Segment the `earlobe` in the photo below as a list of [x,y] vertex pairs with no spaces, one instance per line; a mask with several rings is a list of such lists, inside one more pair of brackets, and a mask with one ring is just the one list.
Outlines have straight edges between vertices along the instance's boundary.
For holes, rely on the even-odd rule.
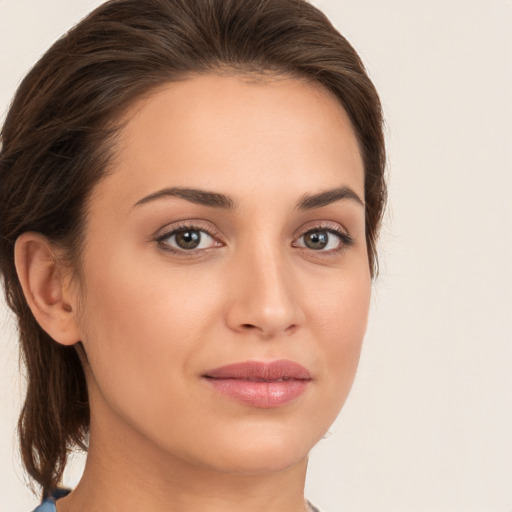
[[35,318],[41,327],[45,331],[56,341],[64,345],[72,345],[80,340],[76,314],[76,308],[72,302],[65,280],[58,265],[52,245],[46,237],[37,232],[26,232],[19,236],[15,245],[15,263],[18,276],[27,302]]

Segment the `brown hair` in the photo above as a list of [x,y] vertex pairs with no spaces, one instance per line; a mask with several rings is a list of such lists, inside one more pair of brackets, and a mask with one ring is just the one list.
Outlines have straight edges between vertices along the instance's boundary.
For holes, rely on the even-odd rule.
[[66,463],[68,449],[77,445],[85,449],[89,420],[89,410],[86,383],[77,349],[56,344],[37,324],[25,300],[14,266],[14,244],[19,235],[27,231],[38,231],[74,255],[78,247],[88,196],[105,172],[111,153],[116,121],[133,101],[165,82],[180,80],[192,74],[219,72],[287,74],[314,80],[333,92],[348,113],[358,139],[365,168],[366,237],[372,276],[376,271],[376,242],[386,197],[384,175],[385,155],[380,101],[360,59],[346,39],[340,35],[323,14],[304,0],[112,0],[99,7],[53,45],[28,74],[17,91],[1,133],[2,147],[0,157],[0,261],[7,302],[18,318],[22,354],[27,370],[27,394],[19,422],[21,453],[28,472],[41,486],[45,495],[59,483]]

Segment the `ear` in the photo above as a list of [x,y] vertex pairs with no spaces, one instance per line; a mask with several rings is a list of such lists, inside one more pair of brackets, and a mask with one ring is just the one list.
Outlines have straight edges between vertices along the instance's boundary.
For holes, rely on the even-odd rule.
[[43,330],[57,342],[64,345],[72,345],[81,340],[77,323],[76,306],[69,284],[69,278],[64,278],[63,273],[59,267],[53,247],[47,238],[39,233],[33,232],[24,232],[17,240],[15,246],[15,264],[18,276],[27,302],[35,318]]

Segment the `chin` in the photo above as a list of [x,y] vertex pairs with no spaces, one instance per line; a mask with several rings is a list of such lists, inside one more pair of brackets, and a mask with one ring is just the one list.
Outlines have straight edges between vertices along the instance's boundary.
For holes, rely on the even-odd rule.
[[278,428],[274,425],[259,425],[259,428],[252,428],[240,429],[242,432],[225,431],[225,435],[216,441],[212,435],[210,446],[200,453],[201,461],[211,467],[215,467],[217,471],[250,475],[274,473],[281,472],[301,464],[306,464],[309,453],[315,444],[321,439],[328,427],[314,433],[309,429],[302,429]]
[[226,454],[215,463],[215,470],[226,473],[234,473],[244,475],[262,475],[282,472],[299,465],[307,462],[309,451],[307,452],[295,449],[267,449],[259,447],[260,449],[245,450]]

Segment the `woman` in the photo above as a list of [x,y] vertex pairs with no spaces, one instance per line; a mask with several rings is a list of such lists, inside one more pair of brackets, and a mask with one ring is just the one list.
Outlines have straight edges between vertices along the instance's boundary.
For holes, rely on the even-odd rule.
[[[105,3],[60,40],[39,61],[20,86],[3,127],[1,160],[1,262],[7,301],[19,319],[21,345],[29,379],[26,399],[19,425],[22,456],[29,475],[41,486],[44,501],[38,511],[187,510],[303,511],[315,509],[303,499],[308,453],[327,431],[345,401],[353,379],[366,326],[372,276],[376,269],[375,244],[385,201],[384,158],[381,112],[378,97],[355,51],[318,10],[301,0],[119,0]],[[89,451],[81,483],[69,494],[58,490],[68,451],[77,445]]]

